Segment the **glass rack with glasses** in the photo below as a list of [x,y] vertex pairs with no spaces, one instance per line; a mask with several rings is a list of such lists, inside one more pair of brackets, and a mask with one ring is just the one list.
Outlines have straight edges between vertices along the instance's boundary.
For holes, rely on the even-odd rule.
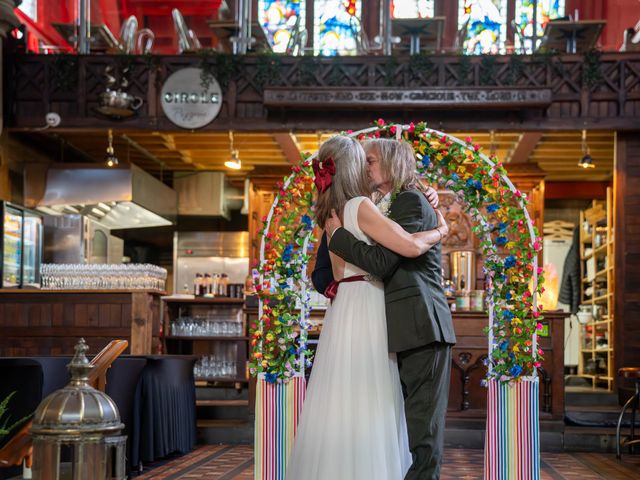
[[194,366],[194,376],[196,380],[205,380],[210,381],[222,379],[230,379],[235,380],[238,376],[238,345],[234,343],[217,341],[211,343],[211,353],[201,356]]
[[150,264],[41,264],[41,281],[42,289],[51,290],[153,290],[164,291],[167,275],[166,269]]
[[248,338],[246,334],[246,324],[243,309],[245,300],[233,298],[193,298],[165,297],[163,304],[163,327],[165,351],[170,354],[185,354],[199,356],[194,369],[194,375],[197,382],[223,382],[246,383],[246,367],[248,359]]

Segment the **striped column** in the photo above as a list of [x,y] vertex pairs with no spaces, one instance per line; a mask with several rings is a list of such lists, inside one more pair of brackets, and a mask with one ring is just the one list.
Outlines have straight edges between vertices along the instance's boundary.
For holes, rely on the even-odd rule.
[[540,476],[539,413],[539,378],[528,378],[514,383],[502,383],[494,379],[488,380],[487,426],[486,430],[484,480],[538,480]]
[[254,480],[284,480],[287,461],[292,448],[306,390],[306,384],[304,376],[297,376],[293,378],[286,384],[272,384],[265,381],[263,373],[257,377],[256,396],[255,429],[255,438],[254,443],[255,457]]

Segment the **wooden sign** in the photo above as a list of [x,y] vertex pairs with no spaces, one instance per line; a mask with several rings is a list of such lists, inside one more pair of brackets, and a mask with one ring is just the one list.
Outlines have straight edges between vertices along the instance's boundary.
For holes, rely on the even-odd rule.
[[389,108],[426,107],[453,108],[486,107],[515,107],[548,106],[552,100],[551,90],[547,88],[435,88],[403,89],[385,89],[381,88],[363,89],[321,88],[268,88],[264,90],[264,102],[265,106],[310,108],[353,107]]

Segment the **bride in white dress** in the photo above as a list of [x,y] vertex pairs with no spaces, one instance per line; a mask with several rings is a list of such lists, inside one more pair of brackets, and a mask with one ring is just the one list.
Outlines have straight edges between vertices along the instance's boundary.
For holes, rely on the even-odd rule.
[[[408,442],[402,392],[395,354],[388,353],[383,282],[367,277],[367,279],[356,278],[340,284],[335,298],[326,313],[295,441],[286,471],[286,480],[402,480],[412,463]],[[325,142],[319,152],[316,168],[316,183],[319,193],[316,205],[316,216],[319,225],[323,225],[333,209],[339,213],[344,227],[360,240],[370,243],[376,242],[406,257],[417,257],[438,242],[442,235],[435,230],[411,235],[381,214],[367,196],[369,192],[364,151],[358,142],[346,136],[337,136]],[[331,254],[332,268],[335,280],[368,274],[363,270]],[[443,218],[439,215],[441,227],[445,227]]]

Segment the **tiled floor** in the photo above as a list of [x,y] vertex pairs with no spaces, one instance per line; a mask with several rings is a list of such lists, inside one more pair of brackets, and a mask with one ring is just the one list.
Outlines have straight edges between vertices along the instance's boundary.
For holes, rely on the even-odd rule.
[[[137,480],[253,480],[253,447],[248,445],[238,446],[212,445],[200,447],[192,453],[153,469],[135,478]],[[625,480],[640,479],[640,455],[624,455],[622,461],[616,461],[614,454],[582,453],[542,453],[542,471],[541,480]],[[482,478],[483,455],[482,450],[458,449],[446,449],[441,480],[474,480]]]

